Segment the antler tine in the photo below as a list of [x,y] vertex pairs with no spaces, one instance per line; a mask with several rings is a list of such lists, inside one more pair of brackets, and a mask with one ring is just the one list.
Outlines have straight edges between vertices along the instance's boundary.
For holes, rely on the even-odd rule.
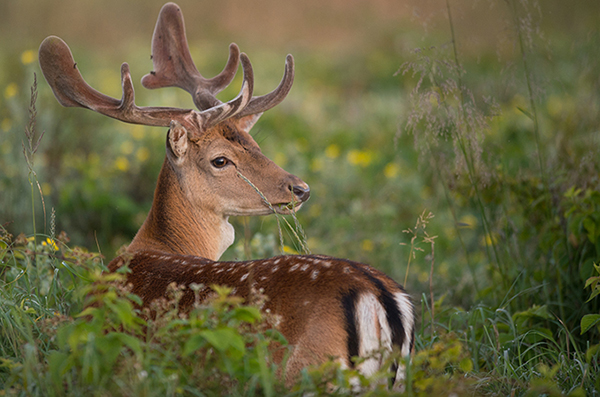
[[243,109],[243,111],[238,114],[238,117],[261,113],[272,108],[283,101],[291,89],[294,78],[294,60],[292,54],[287,54],[284,75],[280,83],[277,88],[268,94],[261,96],[253,97],[247,107]]
[[87,84],[78,70],[70,49],[63,40],[55,36],[49,36],[42,43],[39,50],[39,60],[41,69],[57,100],[65,107],[83,107],[113,118],[129,123],[156,126],[169,126],[172,119],[187,124],[194,111],[183,109],[160,107],[137,107],[134,102],[134,90],[128,64],[124,62],[121,68],[121,73],[123,96],[121,100],[110,97],[99,92]]
[[226,119],[231,117],[236,116],[245,110],[251,100],[254,86],[254,77],[251,62],[245,53],[241,53],[240,58],[243,69],[243,82],[240,92],[236,98],[228,102],[201,112],[201,113],[204,118],[204,128],[209,128]]
[[181,10],[176,3],[166,3],[161,10],[154,31],[152,45],[152,57],[155,70],[142,78],[142,86],[150,89],[175,86],[184,89],[192,95],[195,105],[201,110],[206,110],[222,103],[214,96],[229,85],[236,74],[240,53],[238,46],[232,42],[230,46],[230,54],[226,65],[221,73],[210,79],[204,78],[197,69],[191,57],[186,37],[184,20]]

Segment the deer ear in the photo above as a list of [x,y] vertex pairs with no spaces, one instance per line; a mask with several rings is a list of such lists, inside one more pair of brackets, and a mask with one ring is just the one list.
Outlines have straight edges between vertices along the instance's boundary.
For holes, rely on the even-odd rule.
[[261,112],[259,113],[253,114],[241,117],[236,120],[236,124],[239,130],[249,133],[250,130],[259,119],[263,113]]
[[171,121],[170,125],[169,138],[169,143],[172,151],[176,158],[180,159],[184,156],[187,151],[188,147],[188,135],[187,131],[183,125],[176,121]]

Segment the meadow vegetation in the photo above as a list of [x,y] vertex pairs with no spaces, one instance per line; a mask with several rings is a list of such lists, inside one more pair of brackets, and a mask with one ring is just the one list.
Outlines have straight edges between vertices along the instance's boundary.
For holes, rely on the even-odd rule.
[[[236,241],[222,259],[245,259],[308,251],[368,262],[404,284],[413,297],[418,317],[415,354],[408,366],[405,395],[600,395],[600,8],[594,1],[578,3],[579,11],[567,10],[555,2],[485,1],[471,7],[451,0],[430,3],[411,21],[381,23],[381,30],[358,43],[331,50],[314,41],[293,51],[297,70],[294,88],[282,105],[266,113],[254,130],[255,138],[267,156],[311,185],[312,198],[296,216],[285,221],[272,217],[235,219]],[[60,108],[38,70],[36,48],[0,48],[0,395],[256,395],[353,394],[349,379],[358,374],[328,364],[306,371],[292,389],[284,387],[269,351],[287,348],[279,333],[264,328],[260,294],[251,302],[242,302],[218,288],[218,298],[209,305],[198,304],[185,319],[177,315],[178,288],[173,287],[170,298],[156,305],[157,318],[133,310],[139,299],[117,283],[124,275],[103,273],[106,263],[133,237],[149,209],[157,176],[164,157],[164,129],[122,124],[88,111]],[[100,52],[79,46],[73,49],[80,70],[91,85],[110,95],[119,96],[120,49]],[[266,46],[247,51],[253,61],[258,89],[277,85],[285,55]],[[200,70],[218,71],[224,61],[226,46],[187,34]],[[147,91],[136,85],[137,104],[191,107],[191,100],[176,90]],[[150,29],[126,45],[133,76],[141,77],[149,66]],[[363,392],[368,395],[393,395],[380,385]],[[231,98],[239,85],[238,79],[221,97]],[[364,385],[377,384],[377,379],[360,379]],[[561,11],[572,26],[559,22]],[[392,7],[382,0],[372,6]],[[472,27],[487,22],[489,30]],[[159,6],[144,14],[157,15]]]

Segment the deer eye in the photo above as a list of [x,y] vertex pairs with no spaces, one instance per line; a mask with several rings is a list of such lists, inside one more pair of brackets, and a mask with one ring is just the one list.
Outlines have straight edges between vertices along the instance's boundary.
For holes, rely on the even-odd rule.
[[230,162],[227,158],[223,157],[217,157],[211,161],[211,164],[216,168],[222,168],[226,166]]

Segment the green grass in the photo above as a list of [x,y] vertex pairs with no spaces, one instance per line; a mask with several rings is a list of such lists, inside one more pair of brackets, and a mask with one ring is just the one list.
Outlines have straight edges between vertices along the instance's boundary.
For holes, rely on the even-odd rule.
[[[310,251],[365,261],[403,282],[414,297],[419,316],[416,349],[405,390],[408,395],[432,395],[453,391],[460,395],[596,395],[600,394],[598,269],[600,261],[600,82],[598,71],[600,40],[597,5],[590,3],[577,29],[567,30],[551,16],[557,5],[510,1],[472,12],[451,1],[441,4],[435,24],[423,29],[417,24],[394,26],[381,21],[381,30],[359,42],[332,52],[315,45],[293,51],[297,64],[295,88],[284,103],[265,114],[253,132],[264,153],[311,185],[311,199],[297,215]],[[147,213],[164,152],[164,130],[126,125],[83,110],[60,108],[40,74],[33,53],[2,47],[0,114],[0,284],[0,380],[5,395],[217,395],[261,395],[347,393],[350,374],[329,365],[305,373],[296,388],[286,389],[269,363],[267,346],[282,342],[277,334],[266,333],[255,306],[244,306],[223,294],[216,304],[197,307],[189,319],[175,319],[172,303],[165,305],[162,320],[149,321],[132,309],[137,300],[102,274],[103,264],[131,239]],[[234,220],[238,239],[223,259],[246,259],[305,249],[283,221],[268,217]],[[74,55],[84,76],[93,86],[117,96],[119,56],[78,48]],[[260,89],[277,85],[285,54],[266,47],[250,52]],[[149,91],[137,88],[137,103],[189,107],[189,97],[174,90]],[[128,59],[134,76],[141,77],[148,66],[146,48],[130,44]],[[218,71],[224,47],[193,42],[212,63],[201,68]],[[470,35],[467,28],[480,19],[498,32],[497,37]],[[37,110],[31,108],[33,72],[38,72]],[[93,289],[96,305],[82,317],[81,312]],[[237,83],[223,97],[236,95]],[[232,342],[220,345],[219,333]],[[42,130],[46,133],[34,151]]]

